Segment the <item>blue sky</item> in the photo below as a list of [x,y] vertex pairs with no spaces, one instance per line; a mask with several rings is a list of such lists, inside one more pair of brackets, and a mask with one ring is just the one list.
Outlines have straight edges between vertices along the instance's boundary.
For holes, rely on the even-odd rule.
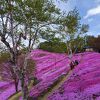
[[64,3],[60,3],[56,4],[63,10],[66,10],[68,12],[70,10],[75,8],[76,7],[79,11],[79,13],[81,17],[81,23],[89,24],[89,32],[87,34],[96,36],[99,35],[100,35],[100,0],[69,0],[66,4]]

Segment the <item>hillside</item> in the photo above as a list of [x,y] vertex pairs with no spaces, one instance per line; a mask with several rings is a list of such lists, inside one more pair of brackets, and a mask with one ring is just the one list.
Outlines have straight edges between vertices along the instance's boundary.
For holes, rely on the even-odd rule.
[[60,86],[58,90],[57,90],[48,97],[49,100],[100,100],[100,54],[96,53],[84,53],[83,56],[81,63],[74,69],[72,74],[71,75],[68,79],[69,80],[66,80],[62,86]]
[[[73,56],[73,60],[76,60],[80,61],[79,66],[78,64],[69,76],[59,88],[54,91],[50,93],[48,97],[45,99],[52,100],[99,100],[100,98],[100,59],[100,55],[99,53],[91,52],[87,52],[83,53],[76,54]],[[32,100],[36,99],[37,100],[36,98],[44,96],[44,98],[46,94],[49,90],[50,89],[55,87],[63,77],[69,73],[70,69],[69,64],[69,60],[67,55],[66,54],[52,53],[40,50],[33,50],[29,55],[29,57],[35,61],[36,65],[36,70],[34,74],[37,78],[39,81],[39,83],[32,87],[30,91],[30,97],[32,97]],[[0,99],[3,100],[8,100],[9,96],[10,96],[15,93],[15,91],[13,81],[7,81],[9,82],[4,81],[0,81]],[[20,86],[19,89],[20,91]],[[95,99],[92,98],[97,98]]]

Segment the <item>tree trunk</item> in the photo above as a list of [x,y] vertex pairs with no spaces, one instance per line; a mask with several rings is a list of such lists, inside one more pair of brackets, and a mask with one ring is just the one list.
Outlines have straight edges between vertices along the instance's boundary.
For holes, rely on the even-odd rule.
[[15,81],[15,89],[17,93],[18,91],[18,82],[19,82],[16,78]]
[[24,78],[25,80],[24,76],[25,76],[23,72],[21,75],[20,81],[21,85],[22,95],[23,100],[28,100],[28,88],[26,84],[25,86],[25,82]]

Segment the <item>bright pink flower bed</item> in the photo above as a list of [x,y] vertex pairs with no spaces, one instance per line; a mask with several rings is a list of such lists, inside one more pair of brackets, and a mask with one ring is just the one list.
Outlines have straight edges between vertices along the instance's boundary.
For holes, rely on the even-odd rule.
[[[63,54],[53,53],[45,52],[41,50],[40,49],[40,53],[39,51],[38,54],[39,55],[35,57],[35,56],[37,53],[37,52],[33,51],[31,54],[31,58],[36,61],[36,65],[37,65],[36,69],[36,73],[34,74],[38,77],[37,78],[41,80],[40,83],[39,83],[31,89],[30,94],[30,96],[36,97],[51,85],[61,76],[64,74],[66,74],[69,70],[70,68],[68,66],[68,59],[67,55]],[[41,54],[43,54],[45,55],[40,57]]]
[[[86,53],[82,53],[74,55],[73,58],[74,59],[81,61],[79,65],[76,67],[71,75],[60,88],[61,89],[56,90],[53,94],[48,97],[49,100],[93,100],[91,99],[84,99],[87,98],[91,98],[91,97],[93,93],[99,95],[98,93],[100,93],[100,54],[91,52],[92,53],[87,52]],[[38,84],[33,87],[32,88],[30,92],[30,96],[35,97],[36,97],[46,89],[52,84],[61,76],[64,74],[68,73],[69,69],[70,71],[69,65],[69,61],[67,55],[63,54],[56,53],[52,53],[40,50],[33,50],[29,55],[34,61],[35,59],[36,65],[36,70],[35,75],[40,81]],[[7,98],[15,92],[14,84],[10,82],[0,82],[0,100],[2,97],[2,100],[7,100]],[[99,100],[99,96],[98,96],[97,100]],[[63,94],[62,92],[63,90]],[[83,99],[80,99],[81,98]]]
[[[34,61],[35,59],[36,65],[36,69],[35,76],[41,81],[38,84],[31,89],[30,96],[37,96],[45,89],[49,87],[47,86],[49,86],[60,76],[68,72],[69,69],[68,64],[68,59],[66,55],[57,53],[50,53],[45,51],[39,50],[35,50],[33,51],[29,54],[29,58],[30,56]],[[15,91],[14,84],[10,84],[10,82],[0,82],[1,89],[0,90],[0,98],[3,98],[1,99],[5,100],[11,95],[14,93],[15,93]],[[7,87],[6,83],[9,84]],[[5,64],[6,66],[8,65],[6,64]]]
[[51,94],[48,98],[48,100],[100,100],[100,54],[98,53],[94,53],[90,52],[92,53],[84,53],[81,61],[79,65],[74,69],[72,74],[71,75],[58,90],[55,90],[55,92]]

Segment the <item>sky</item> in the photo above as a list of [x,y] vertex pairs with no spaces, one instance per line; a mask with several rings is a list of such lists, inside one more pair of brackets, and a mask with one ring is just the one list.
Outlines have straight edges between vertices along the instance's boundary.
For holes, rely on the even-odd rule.
[[89,30],[87,34],[89,35],[93,35],[96,36],[100,35],[100,0],[70,0],[66,3],[58,3],[57,5],[63,10],[67,12],[70,10],[74,9],[76,7],[78,10],[81,17],[81,23],[88,24],[89,26]]
[[[87,33],[88,35],[92,35],[96,36],[100,35],[100,0],[68,0],[67,4],[66,2],[61,2],[63,3],[59,2],[56,2],[57,6],[61,8],[63,10],[67,12],[75,8],[75,6],[78,10],[81,17],[81,23],[88,24],[89,24],[89,31]],[[58,1],[62,1],[60,0],[55,0]]]

